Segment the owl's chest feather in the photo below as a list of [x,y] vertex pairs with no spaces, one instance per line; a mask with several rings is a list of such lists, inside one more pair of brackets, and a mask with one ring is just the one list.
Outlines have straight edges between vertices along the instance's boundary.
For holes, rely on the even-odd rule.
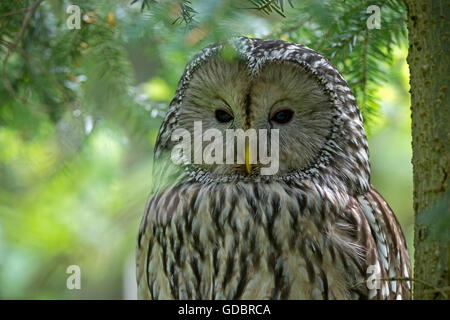
[[288,188],[279,184],[264,185],[250,184],[223,185],[179,187],[165,192],[153,198],[148,205],[148,214],[141,227],[148,229],[144,237],[139,240],[140,249],[148,251],[148,260],[140,261],[148,277],[139,284],[141,292],[148,292],[152,298],[211,299],[337,299],[351,298],[352,293],[348,289],[357,273],[348,270],[358,270],[360,262],[357,251],[350,240],[329,213],[315,212],[313,208],[319,208],[302,191]]

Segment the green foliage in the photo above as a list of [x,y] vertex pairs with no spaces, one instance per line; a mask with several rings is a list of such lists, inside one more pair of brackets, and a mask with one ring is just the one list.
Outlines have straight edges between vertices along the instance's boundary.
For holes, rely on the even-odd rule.
[[[351,0],[341,1],[310,0],[286,1],[255,0],[161,1],[148,0],[96,1],[23,0],[0,2],[0,70],[3,76],[0,80],[0,298],[120,298],[134,291],[121,281],[131,273],[136,235],[148,193],[152,189],[151,172],[153,147],[160,124],[186,64],[197,51],[207,45],[238,35],[280,39],[301,43],[321,52],[335,64],[349,82],[363,112],[366,128],[372,128],[373,134],[371,149],[378,175],[374,175],[375,186],[390,192],[403,224],[410,224],[411,199],[399,191],[410,186],[410,167],[402,165],[410,158],[407,74],[403,69],[405,46],[405,10],[400,1],[381,0],[376,2]],[[79,264],[82,272],[82,291],[70,291],[65,288],[66,269],[69,264]],[[372,4],[381,6],[381,30],[367,30],[367,7]],[[66,25],[68,5],[76,3],[81,9],[81,29],[70,30]],[[389,127],[389,139],[379,140]],[[397,93],[392,101],[388,99],[392,92]],[[394,162],[386,166],[386,157]],[[389,146],[384,140],[393,141]]]
[[[256,6],[253,8],[264,13],[268,15],[272,13],[273,12],[275,12],[284,17],[285,17],[284,13],[284,1],[282,0],[249,0],[249,1]],[[293,9],[293,7],[292,0],[288,0],[288,2]]]
[[[279,38],[304,44],[321,53],[332,61],[344,75],[357,98],[361,109],[366,127],[370,133],[372,119],[379,113],[379,105],[374,95],[376,88],[386,81],[379,62],[392,63],[392,50],[394,46],[404,44],[406,40],[406,15],[403,1],[385,0],[375,2],[367,0],[356,0],[338,1],[316,0],[288,1],[290,8],[285,12],[284,0],[247,0],[254,7],[241,5],[246,1],[241,1],[239,5],[232,1],[222,1],[243,10],[254,10],[267,15],[275,13],[288,18],[278,22],[272,32],[264,35],[263,38]],[[196,12],[191,1],[179,1],[180,13],[175,21],[183,21],[188,27],[193,28],[199,24],[193,17]],[[381,10],[381,29],[368,29],[367,21],[372,12],[366,9],[375,3]],[[141,5],[151,11],[160,4],[154,1],[152,6],[144,0]],[[213,16],[220,22],[222,17]]]
[[381,8],[381,29],[368,29],[367,21],[371,13],[367,13],[367,8],[375,3],[371,1],[351,0],[343,2],[339,5],[332,1],[312,1],[303,1],[298,8],[300,13],[296,21],[302,21],[303,25],[294,29],[279,28],[281,32],[287,33],[289,39],[302,42],[321,53],[330,59],[344,75],[356,97],[364,118],[366,129],[370,129],[373,118],[379,111],[379,105],[374,95],[375,89],[387,81],[383,72],[382,63],[392,64],[392,50],[395,45],[403,45],[406,41],[406,17],[404,5],[401,1],[379,1],[375,4]]

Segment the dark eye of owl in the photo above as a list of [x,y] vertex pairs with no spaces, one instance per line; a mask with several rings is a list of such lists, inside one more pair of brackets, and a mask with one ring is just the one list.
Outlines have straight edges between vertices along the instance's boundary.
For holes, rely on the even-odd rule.
[[215,115],[217,120],[222,123],[227,123],[233,120],[233,116],[231,115],[226,111],[222,109],[219,109],[215,111]]
[[273,114],[271,118],[269,119],[272,121],[281,124],[285,124],[289,122],[293,117],[294,113],[292,110],[286,109],[282,109]]

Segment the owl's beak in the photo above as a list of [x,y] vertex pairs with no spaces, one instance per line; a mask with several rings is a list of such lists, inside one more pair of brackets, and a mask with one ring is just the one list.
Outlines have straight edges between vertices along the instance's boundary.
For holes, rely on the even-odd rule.
[[245,165],[247,173],[250,174],[252,170],[252,164],[250,162],[250,149],[248,141],[246,141],[245,146]]

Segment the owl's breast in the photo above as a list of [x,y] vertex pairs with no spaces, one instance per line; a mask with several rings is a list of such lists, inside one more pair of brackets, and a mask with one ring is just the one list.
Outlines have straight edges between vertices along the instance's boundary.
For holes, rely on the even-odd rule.
[[138,244],[138,277],[140,297],[159,299],[339,299],[352,298],[352,292],[348,289],[361,269],[358,248],[352,245],[345,230],[341,228],[332,214],[321,211],[330,210],[330,205],[317,203],[317,199],[305,191],[280,183],[238,183],[232,184],[186,184],[169,189],[151,198],[147,207],[147,213],[142,222]]

